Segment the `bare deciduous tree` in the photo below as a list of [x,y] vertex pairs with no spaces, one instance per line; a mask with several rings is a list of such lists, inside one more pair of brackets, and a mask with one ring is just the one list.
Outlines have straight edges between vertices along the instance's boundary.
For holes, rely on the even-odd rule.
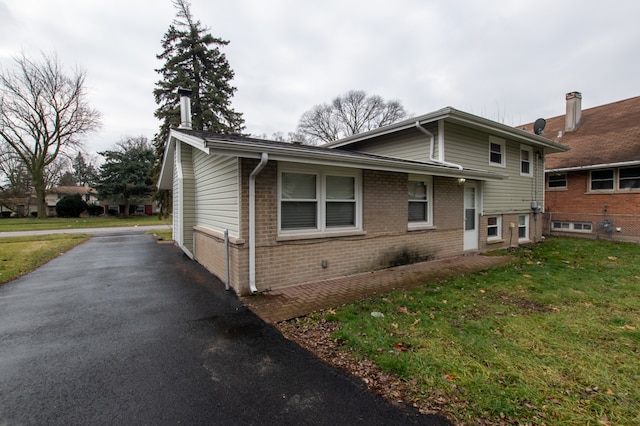
[[350,91],[345,94],[334,98],[331,104],[325,104],[317,105],[302,115],[298,125],[298,132],[304,135],[313,143],[325,143],[337,140],[341,138],[364,132],[396,122],[406,117],[407,113],[399,101],[386,101],[381,97],[377,95],[368,96],[364,91]]
[[58,157],[63,156],[81,145],[79,137],[98,128],[100,124],[100,113],[89,107],[86,97],[85,81],[86,73],[76,70],[72,76],[65,75],[61,64],[55,54],[50,56],[43,54],[41,63],[34,61],[23,55],[15,59],[15,68],[0,70],[0,142],[4,143],[22,162],[31,176],[38,207],[38,218],[46,218],[45,194],[48,182],[53,179],[47,175],[47,169],[51,169]]

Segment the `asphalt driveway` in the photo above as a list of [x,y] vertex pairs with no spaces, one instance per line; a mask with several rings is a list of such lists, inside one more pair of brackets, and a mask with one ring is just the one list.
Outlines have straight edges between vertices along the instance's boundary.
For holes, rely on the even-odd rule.
[[421,416],[410,410],[396,407],[369,393],[356,381],[319,361],[258,318],[208,272],[170,245],[158,245],[148,234],[113,233],[97,236],[22,278],[0,287],[0,425],[29,424],[81,425],[92,424],[181,424],[196,425],[233,424],[324,425],[347,424],[446,424],[437,416]]

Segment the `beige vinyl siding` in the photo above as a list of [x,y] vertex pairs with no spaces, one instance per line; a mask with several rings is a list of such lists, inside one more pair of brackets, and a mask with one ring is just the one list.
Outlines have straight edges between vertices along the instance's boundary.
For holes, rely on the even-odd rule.
[[[489,163],[489,135],[484,132],[446,123],[445,128],[445,161],[461,164],[466,168],[482,169],[504,174],[509,177],[501,181],[485,181],[482,186],[483,204],[483,214],[501,214],[521,212],[526,213],[530,212],[531,201],[537,198],[538,202],[542,204],[544,175],[542,168],[542,161],[538,161],[536,170],[535,148],[532,163],[533,177],[520,175],[520,150],[521,144],[505,139],[505,167],[496,166]],[[536,179],[538,183],[536,191]]]
[[[174,155],[173,181],[172,184],[172,214],[173,224],[172,237],[174,241],[180,245],[182,244],[183,236],[183,230],[181,224],[181,205],[180,205],[182,189],[181,166],[179,163],[179,156]],[[179,149],[180,145],[178,142],[175,149]]]
[[193,158],[194,162],[196,189],[196,224],[222,233],[228,228],[230,236],[239,237],[239,206],[238,183],[238,158],[215,155],[207,155],[201,151],[196,151]]
[[184,237],[183,237],[182,245],[193,254],[193,227],[196,223],[195,208],[195,183],[192,156],[193,148],[185,143],[179,143],[182,175],[182,184],[180,189],[182,194],[182,221]]
[[[416,128],[409,131],[405,131],[389,136],[384,136],[374,141],[367,142],[364,147],[356,146],[355,150],[377,155],[382,155],[390,157],[425,162],[429,162],[430,144],[430,137],[426,134],[416,131]],[[435,144],[437,145],[437,126],[424,127],[435,135]],[[437,158],[437,152],[433,155]]]

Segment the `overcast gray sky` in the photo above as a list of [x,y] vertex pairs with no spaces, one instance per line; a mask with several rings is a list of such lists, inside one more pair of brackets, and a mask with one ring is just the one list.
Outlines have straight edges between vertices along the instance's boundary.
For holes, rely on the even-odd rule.
[[[605,2],[577,0],[393,0],[235,0],[231,1],[191,0],[193,14],[215,36],[231,41],[223,50],[235,72],[233,107],[245,116],[247,131],[254,135],[292,132],[305,111],[353,88],[400,101],[411,114],[420,115],[448,106],[514,126],[565,113],[564,93],[575,91],[583,92],[583,109],[640,95],[640,0],[612,0]],[[91,104],[103,114],[103,129],[85,138],[87,152],[109,149],[124,136],[145,136],[152,139],[160,123],[152,116],[156,106],[152,94],[161,64],[156,58],[162,37],[176,15],[170,0],[0,0],[0,64],[6,67],[23,50],[30,58],[55,51],[70,72],[75,65],[86,71]]]

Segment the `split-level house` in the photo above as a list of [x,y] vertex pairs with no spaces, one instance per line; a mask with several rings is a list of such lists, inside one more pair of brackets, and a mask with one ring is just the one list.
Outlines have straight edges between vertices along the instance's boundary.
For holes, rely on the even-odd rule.
[[[582,110],[582,94],[576,91],[566,94],[566,114],[547,119],[543,136],[572,148],[568,151],[550,154],[546,159],[545,216],[545,232],[551,235],[610,239],[640,242],[640,96]],[[531,125],[526,125],[527,130],[531,130]]]
[[[59,186],[51,188],[46,192],[45,199],[47,212],[47,216],[56,216],[56,205],[61,199],[67,196],[80,195],[85,202],[89,204],[94,204],[98,202],[97,191],[87,185],[82,186]],[[35,211],[37,214],[37,206],[34,206],[36,210]]]
[[216,134],[191,129],[189,100],[184,92],[181,101],[182,125],[170,132],[158,185],[173,190],[173,239],[186,254],[203,265],[239,294],[252,293],[375,270],[399,264],[455,256],[538,241],[542,236],[541,215],[544,199],[544,159],[548,153],[564,151],[567,147],[537,135],[450,108],[441,110],[319,147]]

